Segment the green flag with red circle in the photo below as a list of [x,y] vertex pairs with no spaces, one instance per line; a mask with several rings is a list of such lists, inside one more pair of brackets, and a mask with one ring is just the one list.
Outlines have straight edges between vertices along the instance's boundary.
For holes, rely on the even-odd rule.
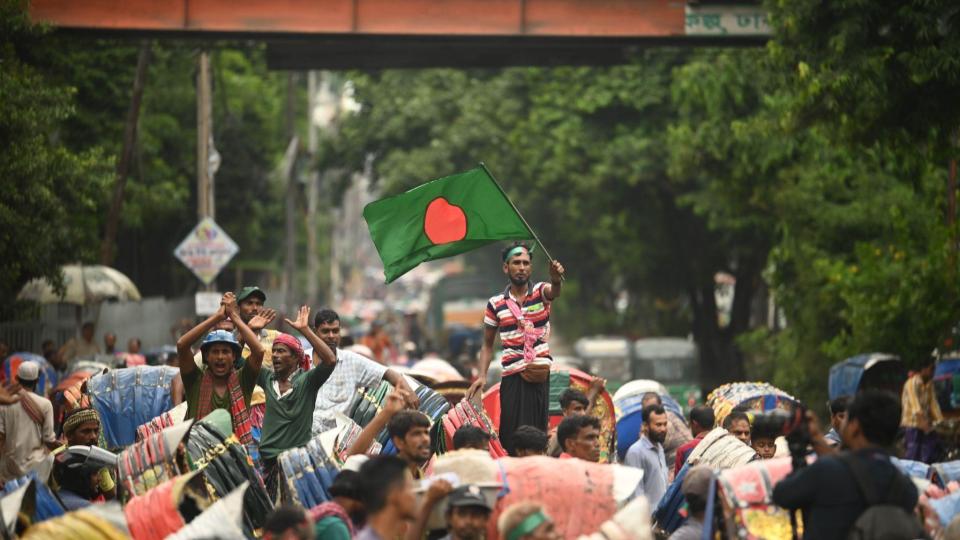
[[363,216],[385,268],[386,283],[390,283],[422,262],[454,256],[501,240],[533,240],[534,236],[503,191],[483,166],[469,171],[427,182],[404,193],[373,202],[364,207]]

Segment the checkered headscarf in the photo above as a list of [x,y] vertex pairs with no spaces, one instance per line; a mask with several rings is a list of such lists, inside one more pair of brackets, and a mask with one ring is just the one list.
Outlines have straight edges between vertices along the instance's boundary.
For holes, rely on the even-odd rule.
[[84,408],[76,410],[66,417],[63,424],[63,433],[67,435],[71,434],[75,429],[84,423],[96,421],[99,425],[101,421],[99,415],[95,409],[91,408]]

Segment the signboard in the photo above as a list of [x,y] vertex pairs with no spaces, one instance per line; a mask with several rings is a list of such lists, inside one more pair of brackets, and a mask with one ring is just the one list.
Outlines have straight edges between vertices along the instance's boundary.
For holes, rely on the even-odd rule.
[[219,311],[222,294],[218,292],[197,292],[195,295],[195,311],[197,315],[204,316],[209,316]]
[[202,281],[205,285],[209,285],[239,250],[235,242],[210,218],[204,218],[174,250],[174,255]]
[[766,13],[761,6],[702,5],[694,6],[687,5],[685,9],[685,35],[693,36],[770,36],[771,32]]

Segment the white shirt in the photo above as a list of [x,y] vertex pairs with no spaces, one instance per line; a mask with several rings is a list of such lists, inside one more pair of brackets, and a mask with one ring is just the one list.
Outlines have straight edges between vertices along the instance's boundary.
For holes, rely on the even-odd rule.
[[[31,394],[29,397],[44,416],[44,421],[42,426],[35,423],[26,412],[20,403],[0,406],[0,432],[6,436],[2,456],[0,456],[0,481],[6,481],[23,475],[43,462],[46,458],[48,453],[44,444],[55,441],[52,403],[45,398]],[[28,399],[25,395],[22,399]]]
[[358,387],[373,387],[380,383],[387,369],[386,367],[351,351],[336,349],[337,363],[333,371],[318,393],[313,417],[312,432],[315,435],[336,427],[334,412],[347,413],[347,409]]

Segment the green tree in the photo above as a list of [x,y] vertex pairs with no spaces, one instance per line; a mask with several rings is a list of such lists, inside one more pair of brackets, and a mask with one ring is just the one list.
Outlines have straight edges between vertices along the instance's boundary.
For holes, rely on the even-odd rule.
[[[97,242],[97,201],[109,177],[109,163],[95,147],[79,153],[71,150],[57,137],[63,125],[74,113],[71,89],[53,83],[32,67],[21,61],[21,55],[43,37],[43,32],[30,24],[20,3],[5,2],[0,5],[0,141],[4,149],[0,156],[0,175],[3,179],[5,195],[0,202],[0,225],[4,232],[0,239],[0,250],[4,255],[0,268],[0,286],[6,298],[12,299],[29,279],[44,277],[61,284],[60,266],[92,254]],[[0,319],[18,315],[19,305],[8,301],[0,311]]]

